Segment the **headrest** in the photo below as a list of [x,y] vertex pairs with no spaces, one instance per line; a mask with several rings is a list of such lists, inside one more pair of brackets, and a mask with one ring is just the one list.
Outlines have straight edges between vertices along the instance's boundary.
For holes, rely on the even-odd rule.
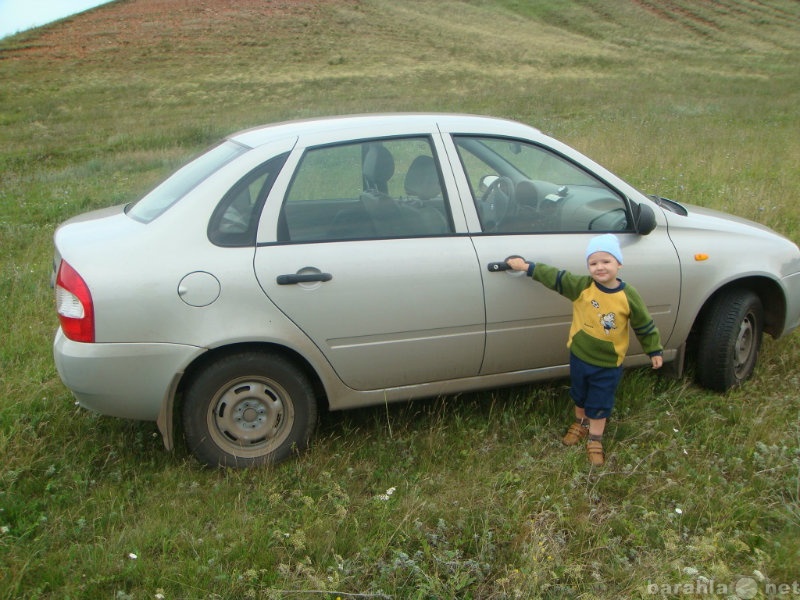
[[425,200],[439,196],[441,192],[440,182],[437,173],[434,160],[431,156],[421,155],[414,159],[410,166],[405,179],[404,185],[406,194],[412,196]]
[[390,180],[394,173],[394,160],[390,151],[382,145],[373,144],[368,147],[363,164],[363,176],[370,182],[380,187],[383,186]]

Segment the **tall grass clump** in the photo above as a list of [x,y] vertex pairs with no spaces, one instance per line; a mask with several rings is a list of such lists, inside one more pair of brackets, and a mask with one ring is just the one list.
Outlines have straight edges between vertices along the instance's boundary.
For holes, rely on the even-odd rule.
[[155,0],[125,0],[0,42],[0,306],[0,599],[485,598],[671,598],[691,593],[735,599],[740,581],[748,598],[795,597],[800,563],[800,353],[797,335],[766,341],[754,378],[742,387],[721,395],[645,370],[626,371],[607,435],[608,464],[592,471],[582,451],[559,443],[571,411],[566,381],[322,415],[317,437],[308,452],[283,465],[245,472],[202,469],[180,445],[165,453],[155,425],[101,417],[77,408],[53,366],[52,233],[59,222],[85,211],[132,201],[219,137],[264,122],[319,115],[381,111],[447,111],[493,114],[527,122],[571,144],[646,191],[754,219],[797,241],[800,149],[800,5],[791,0],[695,2],[611,2],[445,0],[441,2],[370,0],[177,4],[166,10]]

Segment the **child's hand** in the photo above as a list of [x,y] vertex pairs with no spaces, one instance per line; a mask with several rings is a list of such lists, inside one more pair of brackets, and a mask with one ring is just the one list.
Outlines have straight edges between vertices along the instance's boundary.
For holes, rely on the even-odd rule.
[[654,369],[658,369],[662,367],[663,365],[663,356],[661,355],[656,355],[651,357],[651,362],[653,370]]
[[515,257],[506,259],[506,263],[512,270],[519,271],[527,271],[529,265],[525,260],[519,257]]

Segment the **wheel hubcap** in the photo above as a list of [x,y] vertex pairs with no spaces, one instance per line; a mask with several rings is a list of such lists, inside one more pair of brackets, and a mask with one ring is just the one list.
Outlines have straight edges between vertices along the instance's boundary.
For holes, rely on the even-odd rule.
[[755,334],[752,315],[748,314],[742,321],[736,341],[734,349],[734,372],[737,378],[741,378],[748,373],[750,363],[752,362],[755,345]]
[[270,380],[250,377],[237,380],[221,390],[216,399],[211,405],[208,416],[210,432],[217,442],[229,447],[234,446],[240,455],[242,450],[260,454],[280,444],[290,431],[293,414],[292,405],[285,390]]

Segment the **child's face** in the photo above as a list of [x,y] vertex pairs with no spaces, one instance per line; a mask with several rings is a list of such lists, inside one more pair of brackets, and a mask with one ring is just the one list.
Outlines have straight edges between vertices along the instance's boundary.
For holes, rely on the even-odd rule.
[[599,251],[590,255],[587,261],[588,270],[592,278],[598,283],[609,288],[614,288],[618,286],[617,277],[621,264],[610,254],[603,251]]

